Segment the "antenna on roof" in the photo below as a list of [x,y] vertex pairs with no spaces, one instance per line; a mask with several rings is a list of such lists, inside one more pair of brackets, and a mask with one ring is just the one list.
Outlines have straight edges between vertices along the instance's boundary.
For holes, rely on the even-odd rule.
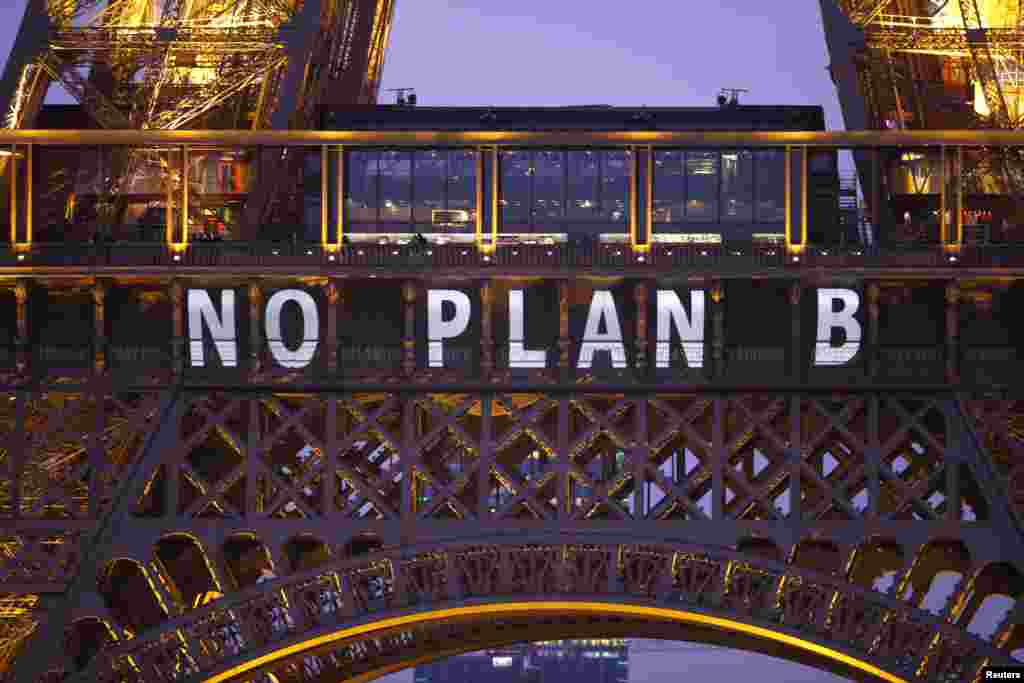
[[397,93],[396,98],[396,104],[399,106],[416,106],[417,101],[417,97],[415,93],[415,88],[408,87],[404,88],[393,88],[386,90],[389,92],[393,92]]
[[739,105],[739,98],[740,94],[749,92],[749,89],[735,88],[721,88],[718,97],[717,96],[718,105],[723,108],[728,107],[735,107]]

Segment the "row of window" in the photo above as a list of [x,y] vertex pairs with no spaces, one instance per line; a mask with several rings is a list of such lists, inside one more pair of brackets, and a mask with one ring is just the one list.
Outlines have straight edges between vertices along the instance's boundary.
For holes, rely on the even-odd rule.
[[[632,153],[627,150],[508,150],[500,153],[502,223],[523,232],[535,231],[532,226],[554,223],[623,224],[628,220],[629,190],[633,167]],[[709,151],[658,150],[654,153],[653,202],[654,222],[666,224],[694,222],[778,223],[785,221],[784,168],[783,149]],[[473,150],[373,151],[350,151],[346,164],[346,204],[349,223],[376,223],[454,224],[474,222],[476,211],[477,152]]]

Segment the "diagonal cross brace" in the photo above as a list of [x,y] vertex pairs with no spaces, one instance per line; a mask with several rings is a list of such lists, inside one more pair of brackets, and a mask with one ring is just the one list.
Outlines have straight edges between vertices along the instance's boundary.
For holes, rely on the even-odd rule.
[[34,636],[30,638],[12,665],[12,680],[34,683],[53,665],[54,643],[63,642],[70,614],[84,595],[97,590],[97,581],[106,546],[126,532],[125,528],[137,500],[143,494],[150,472],[162,464],[164,452],[177,438],[178,419],[182,401],[180,387],[174,387],[162,403],[157,416],[157,426],[150,434],[141,456],[117,489],[110,510],[101,520],[92,538],[84,541],[82,555],[77,572],[62,595],[54,599],[56,603],[43,619]]

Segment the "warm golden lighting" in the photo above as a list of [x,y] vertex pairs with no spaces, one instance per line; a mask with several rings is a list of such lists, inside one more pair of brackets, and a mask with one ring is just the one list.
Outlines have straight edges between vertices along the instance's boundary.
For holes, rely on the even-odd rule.
[[289,646],[249,661],[206,679],[204,683],[221,683],[279,660],[322,646],[393,628],[466,617],[491,618],[514,613],[600,614],[606,616],[646,617],[738,633],[775,642],[791,648],[823,657],[861,671],[879,680],[891,683],[908,683],[905,679],[894,676],[868,663],[837,651],[784,633],[727,619],[678,610],[611,603],[542,601],[544,602],[517,602],[445,609],[390,618],[341,630]]

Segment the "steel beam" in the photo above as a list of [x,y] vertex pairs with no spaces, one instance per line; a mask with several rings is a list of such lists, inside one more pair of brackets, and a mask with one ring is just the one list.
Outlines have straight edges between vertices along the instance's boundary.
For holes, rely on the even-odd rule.
[[164,453],[177,440],[180,404],[179,391],[173,390],[164,398],[158,414],[157,425],[140,456],[118,488],[112,506],[83,548],[77,574],[71,578],[64,592],[50,601],[49,608],[38,629],[25,645],[12,667],[12,681],[35,681],[53,667],[55,658],[54,643],[64,642],[64,633],[69,624],[69,614],[98,589],[98,581],[103,562],[109,559],[105,553],[110,544],[121,535],[130,532],[132,510],[142,494],[149,475],[159,463]]

